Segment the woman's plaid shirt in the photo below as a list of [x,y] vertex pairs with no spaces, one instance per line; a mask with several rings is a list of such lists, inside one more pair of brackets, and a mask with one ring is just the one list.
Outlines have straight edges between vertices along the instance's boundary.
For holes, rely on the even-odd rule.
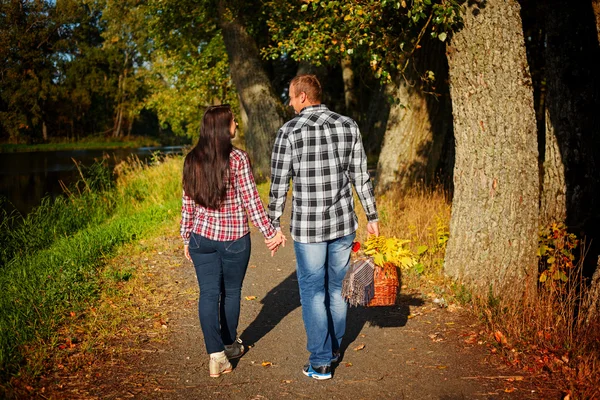
[[230,154],[230,181],[224,201],[218,210],[210,209],[201,206],[183,192],[182,218],[180,225],[180,232],[185,244],[189,244],[189,235],[193,232],[212,240],[221,241],[228,241],[235,240],[247,234],[249,230],[247,213],[253,223],[262,233],[267,238],[275,237],[276,231],[266,214],[255,184],[248,156],[244,151],[234,148]]
[[271,163],[271,180],[269,214],[275,227],[280,227],[280,218],[284,209],[290,178],[292,182],[292,214],[290,231],[293,239],[298,242],[309,243],[321,242],[338,238],[352,233],[357,230],[358,223],[354,208],[352,186],[353,184],[369,221],[377,221],[378,217],[373,189],[367,169],[367,162],[358,126],[352,119],[330,111],[324,104],[304,108],[296,117],[282,126],[275,141]]

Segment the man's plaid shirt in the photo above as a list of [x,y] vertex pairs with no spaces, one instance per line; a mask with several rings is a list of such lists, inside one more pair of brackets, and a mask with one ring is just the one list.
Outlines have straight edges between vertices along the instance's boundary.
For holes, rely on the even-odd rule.
[[284,209],[290,179],[292,179],[292,214],[290,232],[294,240],[303,243],[323,242],[345,236],[356,231],[358,223],[354,208],[352,185],[353,184],[369,221],[376,221],[378,217],[373,189],[367,169],[367,162],[358,126],[352,119],[331,111],[323,104],[304,108],[297,116],[282,126],[275,141],[271,163],[271,179],[269,215],[275,227],[280,227],[280,218]]
[[218,210],[210,209],[200,206],[184,192],[182,202],[182,217],[180,225],[180,232],[185,244],[189,244],[189,235],[193,232],[212,240],[219,241],[230,241],[238,239],[249,232],[247,212],[252,222],[262,233],[267,238],[275,237],[276,231],[270,222],[257,191],[248,156],[245,152],[234,147],[230,154],[230,180],[224,201]]

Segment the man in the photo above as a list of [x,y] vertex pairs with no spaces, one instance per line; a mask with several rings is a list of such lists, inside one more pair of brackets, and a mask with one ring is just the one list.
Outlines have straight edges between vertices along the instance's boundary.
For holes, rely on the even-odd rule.
[[307,348],[310,353],[309,362],[303,369],[304,374],[315,379],[331,379],[331,362],[338,362],[340,348],[346,325],[347,305],[341,295],[342,281],[349,266],[351,249],[358,223],[354,208],[352,186],[353,184],[368,218],[367,231],[371,234],[379,235],[378,218],[373,189],[367,169],[366,157],[357,124],[352,119],[333,112],[321,103],[321,86],[315,75],[300,75],[291,80],[289,91],[290,103],[297,116],[282,126],[278,133],[272,152],[269,215],[275,227],[280,229],[280,218],[283,212],[290,178],[293,186],[292,201],[291,235],[294,241],[303,318],[307,336]]

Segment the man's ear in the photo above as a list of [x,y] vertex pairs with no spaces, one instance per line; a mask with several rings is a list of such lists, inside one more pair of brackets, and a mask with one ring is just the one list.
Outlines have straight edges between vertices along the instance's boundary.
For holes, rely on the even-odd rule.
[[305,92],[301,92],[300,95],[301,102],[303,103],[307,101],[307,96]]

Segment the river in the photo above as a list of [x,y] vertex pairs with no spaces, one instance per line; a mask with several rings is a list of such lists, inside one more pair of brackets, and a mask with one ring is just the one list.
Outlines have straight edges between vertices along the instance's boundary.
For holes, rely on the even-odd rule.
[[55,197],[63,193],[61,181],[67,186],[79,180],[80,176],[73,159],[85,166],[89,166],[97,160],[107,157],[108,164],[112,166],[132,155],[136,156],[144,161],[149,161],[155,152],[162,154],[182,154],[182,146],[170,146],[166,147],[147,147],[131,149],[85,150],[56,151],[52,152],[34,152],[4,153],[0,154],[0,197],[8,200],[3,202],[3,207],[10,212],[15,209],[23,215],[28,213],[41,202],[42,198],[46,196]]

